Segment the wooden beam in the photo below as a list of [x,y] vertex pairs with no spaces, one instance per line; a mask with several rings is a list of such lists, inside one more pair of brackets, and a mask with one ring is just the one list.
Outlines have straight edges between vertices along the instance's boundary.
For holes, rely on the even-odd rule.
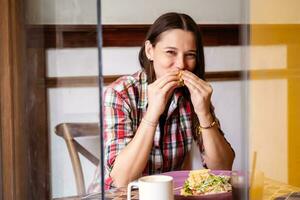
[[[42,33],[38,29],[42,30],[45,38],[45,48],[58,48],[91,47],[97,47],[97,25],[32,25],[27,27],[28,35],[32,36],[28,41],[29,45],[35,44],[34,40],[39,38],[42,36],[35,33]],[[147,32],[150,26],[149,24],[137,25],[132,25],[129,24],[125,25],[103,25],[103,46],[106,47],[120,47],[141,46],[145,38]],[[206,25],[199,25],[203,35],[203,42],[205,46],[235,45],[240,45],[240,24],[208,24]]]
[[[94,87],[98,86],[98,77],[96,76],[82,76],[78,77],[48,77],[46,80],[46,84],[47,88],[66,87]],[[209,81],[226,81],[241,80],[242,76],[241,71],[220,71],[218,72],[210,72],[206,73],[206,79]],[[107,75],[105,76],[104,77],[104,84],[107,84],[106,85],[111,83],[122,76],[124,75]]]
[[[245,79],[257,80],[274,79],[299,79],[300,75],[300,70],[276,69],[270,69],[266,70],[259,70],[237,71],[226,71],[206,72],[206,80],[211,82],[228,81],[237,81]],[[46,80],[46,88],[72,87],[98,87],[98,76],[79,76],[77,77],[48,77]],[[103,77],[104,83],[106,85],[111,83],[124,75],[107,75]]]

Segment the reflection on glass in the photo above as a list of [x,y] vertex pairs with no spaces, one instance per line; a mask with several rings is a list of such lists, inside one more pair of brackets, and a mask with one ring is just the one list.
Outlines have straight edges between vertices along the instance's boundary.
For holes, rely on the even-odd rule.
[[[234,170],[246,170],[247,157],[253,158],[253,152],[257,153],[255,172],[263,172],[263,198],[292,197],[300,186],[299,134],[299,63],[299,3],[295,1],[263,1],[255,0],[249,1],[250,8],[243,8],[242,10],[250,10],[250,49],[244,48],[241,43],[218,43],[223,39],[230,40],[227,34],[231,24],[240,24],[244,23],[241,15],[241,1],[218,1],[208,0],[200,5],[198,0],[183,4],[178,0],[171,3],[157,0],[146,2],[134,0],[120,1],[103,1],[103,22],[108,24],[151,24],[156,17],[168,10],[184,12],[192,16],[198,24],[211,24],[224,26],[221,32],[207,31],[204,37],[204,52],[207,73],[224,76],[220,81],[207,79],[214,90],[211,100],[225,136],[235,151]],[[33,130],[30,137],[42,139],[32,142],[36,146],[29,156],[34,167],[32,176],[45,178],[43,173],[48,173],[47,153],[42,147],[45,141],[45,129],[49,134],[50,169],[51,189],[44,189],[52,192],[51,198],[84,194],[93,179],[100,152],[98,136],[93,135],[99,128],[99,90],[97,83],[98,69],[98,51],[95,39],[97,19],[96,1],[55,1],[29,0],[27,5],[28,41],[28,73],[33,75],[33,79],[28,80],[28,84],[34,83],[34,95],[28,97],[30,102],[28,107],[34,115],[36,110],[44,114],[32,117],[37,121],[29,127]],[[131,46],[115,47],[108,46],[103,49],[105,76],[132,74],[140,69],[138,61],[138,52],[140,48]],[[249,75],[250,79],[245,86],[239,77],[232,78],[232,74],[243,72],[243,52],[250,51]],[[191,146],[190,169],[198,169],[202,167],[201,157],[197,145],[188,142]],[[133,126],[138,127],[141,121],[151,129],[152,123],[164,124],[164,118],[152,121],[142,113]],[[154,172],[163,172],[166,165],[153,165]],[[77,149],[86,150],[79,158],[72,152]],[[85,158],[88,151],[93,153],[92,162]],[[194,51],[190,51],[185,55],[192,60]],[[245,125],[249,116],[249,130],[245,130]],[[126,101],[122,101],[122,109],[127,109]],[[249,140],[249,154],[245,155],[247,144]],[[73,143],[72,137],[78,138],[78,143]],[[179,164],[175,167],[169,170],[176,170],[180,168]],[[158,158],[154,163],[166,161]],[[110,165],[114,164],[116,160],[110,159]],[[82,166],[82,174],[80,169],[72,166]],[[157,47],[151,46],[149,53]],[[38,180],[31,180],[34,184],[39,183]],[[81,137],[91,134],[92,138]],[[174,49],[167,53],[173,55]],[[184,80],[184,74],[178,78]],[[257,194],[261,194],[261,185]],[[136,6],[128,8],[128,4]],[[40,36],[40,42],[35,41]],[[170,141],[169,146],[175,145]],[[188,82],[184,86],[188,89]],[[35,106],[31,102],[38,102]],[[157,155],[154,150],[152,156]],[[153,82],[159,79],[158,75]],[[247,92],[250,94],[244,99]],[[212,10],[217,12],[206,12]],[[183,41],[189,37],[184,37]]]
[[50,168],[51,192],[50,197],[55,198],[86,194],[89,185],[92,179],[95,170],[99,163],[100,154],[99,133],[99,92],[98,85],[96,81],[98,76],[98,52],[96,40],[92,41],[87,45],[79,38],[85,38],[85,41],[90,38],[85,36],[96,34],[97,12],[97,8],[96,1],[52,1],[30,0],[27,5],[28,23],[34,28],[41,28],[44,32],[43,38],[45,42],[44,53],[45,70],[47,90],[47,103],[49,143]]
[[[87,134],[90,125],[98,124],[99,108],[99,89],[94,80],[98,74],[98,50],[93,45],[89,46],[84,42],[80,44],[81,39],[89,36],[93,32],[80,35],[82,30],[87,30],[85,24],[97,24],[95,0],[83,4],[78,1],[70,2],[64,1],[40,2],[32,0],[32,5],[35,5],[31,17],[32,23],[41,24],[54,24],[53,28],[55,37],[52,46],[46,48],[46,66],[49,83],[47,91],[49,124],[49,132],[51,140],[50,150],[51,154],[51,177],[52,197],[59,197],[77,195],[85,192],[93,179],[96,166],[80,154],[79,158],[82,168],[84,184],[77,184],[78,174],[73,168],[71,151],[66,136],[75,130],[76,134],[82,131]],[[214,90],[211,100],[215,108],[214,113],[220,121],[222,130],[225,134],[226,138],[235,150],[236,158],[233,166],[236,170],[242,168],[241,142],[243,138],[243,128],[241,120],[243,116],[241,98],[243,87],[239,79],[231,81],[210,82]],[[186,148],[179,152],[172,153],[172,163],[161,165],[167,160],[158,153],[163,149],[153,150],[152,155],[154,159],[151,173],[158,173],[171,170],[179,170],[184,159],[192,151],[190,162],[186,169],[199,169],[204,164],[211,166],[208,158],[205,164],[201,162],[201,155],[197,144],[192,144],[192,126],[189,120],[183,120],[183,124],[173,131],[188,135],[190,139],[185,141]],[[210,1],[200,7],[197,1],[183,5],[177,0],[173,5],[175,10],[184,10],[195,18],[198,24],[239,22],[239,3],[223,5],[224,10],[212,15],[206,12],[198,12],[202,10],[213,9],[217,6]],[[137,60],[139,47],[123,47],[117,48],[105,47],[103,51],[104,57],[104,72],[116,75],[132,74],[140,68]],[[220,71],[241,70],[240,46],[224,46],[205,46],[204,51],[207,71]],[[142,15],[134,15],[133,12],[139,12],[146,9],[124,9],[123,2],[116,5],[110,1],[105,1],[103,9],[104,23],[120,24],[125,23],[140,23],[147,24],[152,23],[159,14],[154,14],[147,9]],[[80,137],[77,142],[97,157],[93,160],[99,159],[99,140],[95,137],[88,139]],[[146,125],[148,120],[147,131],[152,123],[159,123],[164,124],[164,117],[153,121],[149,118],[145,118],[145,113],[141,112],[134,125],[136,130],[143,118],[142,124]],[[192,61],[195,53],[193,48],[189,51],[180,49],[179,55],[183,52],[188,61]],[[212,117],[200,124],[204,127],[212,125],[214,130],[218,124]],[[164,7],[170,9],[170,4],[153,1],[159,5],[159,13],[165,13]],[[187,81],[185,90],[181,89],[175,90],[181,92],[189,92]],[[122,15],[129,11],[130,15],[115,18],[116,14]],[[123,143],[117,143],[118,151],[123,148]],[[107,9],[108,5],[115,8],[114,12],[110,13],[112,9]],[[57,134],[61,130],[61,136],[54,133],[56,126]],[[185,79],[184,73],[178,78]],[[138,3],[134,2],[138,6],[146,6]],[[177,123],[181,120],[177,114]],[[125,12],[119,12],[120,7]],[[169,146],[177,144],[170,142]],[[110,162],[115,163],[113,157]],[[122,100],[122,105],[127,106]],[[171,132],[165,130],[165,134]],[[231,161],[225,165],[231,165]],[[56,84],[50,83],[54,80]],[[80,145],[76,144],[75,149]],[[80,191],[80,187],[85,189]],[[134,20],[129,19],[133,16]],[[75,34],[79,35],[77,39]],[[231,121],[235,122],[233,126]],[[219,166],[215,168],[224,168]],[[204,129],[203,133],[208,130]],[[73,30],[81,30],[77,32]]]
[[[119,47],[104,46],[103,51],[103,65],[104,79],[111,75],[119,76],[131,74],[122,78],[117,82],[107,84],[104,100],[104,132],[106,139],[106,171],[107,189],[113,186],[124,186],[129,182],[145,174],[161,173],[167,171],[184,169],[181,165],[184,159],[189,155],[190,161],[185,169],[203,169],[202,156],[196,143],[186,139],[188,148],[182,148],[185,156],[177,155],[176,142],[169,142],[169,149],[173,148],[174,152],[170,151],[171,159],[163,154],[164,148],[159,141],[172,131],[163,128],[166,120],[173,119],[168,117],[168,109],[172,103],[172,93],[167,103],[165,115],[146,115],[151,106],[150,99],[145,98],[146,103],[138,100],[139,94],[149,95],[145,91],[141,91],[144,74],[140,70],[140,66],[138,62],[139,46],[133,47],[124,45]],[[122,5],[129,2],[121,2],[117,4],[113,2],[103,1],[103,22],[107,24],[126,24],[134,25],[139,24],[151,24],[161,14],[166,12],[164,8],[173,11],[185,11],[196,19],[198,24],[224,24],[232,19],[231,23],[241,23],[240,4],[236,2],[232,4],[224,4],[224,9],[214,16],[198,10],[215,9],[216,3],[207,2],[202,6],[193,1],[188,4],[183,5],[176,1],[171,6],[157,1],[150,2],[157,10],[153,13],[146,9],[147,3],[142,5],[135,1],[128,1],[136,6],[135,10]],[[245,133],[243,121],[244,117],[243,98],[245,89],[240,78],[223,80],[219,82],[210,82],[214,90],[211,100],[215,108],[214,112],[220,121],[221,127],[227,140],[235,150],[236,155],[233,169],[242,170],[245,165],[245,157],[241,154],[245,152],[244,140]],[[206,71],[213,71],[217,72],[224,71],[243,70],[241,56],[242,48],[240,44],[233,46],[222,46],[216,44],[203,47],[206,60]],[[135,156],[134,150],[129,153],[134,159],[126,156],[126,148],[133,145],[138,132],[143,126],[147,126],[147,132],[153,135],[154,148],[145,153],[141,150],[150,140],[143,139],[143,144],[139,150],[139,155]],[[147,71],[145,79],[147,83],[145,87],[149,88],[149,86],[161,77],[149,76]],[[182,133],[193,129],[187,124],[187,128],[175,130],[179,126],[174,125],[174,131],[179,137]],[[140,169],[134,169],[134,162],[138,163],[139,158],[145,158]],[[157,63],[163,59],[156,59],[152,62],[157,66],[162,65]],[[132,90],[137,94],[128,92],[130,88],[134,88],[134,83],[137,88]],[[116,12],[111,12],[107,7],[114,7]],[[130,174],[126,167],[131,169],[135,174]],[[190,57],[194,56],[185,52],[185,56]],[[175,53],[182,53],[179,47]],[[160,73],[153,69],[152,74]],[[166,163],[168,159],[172,160],[171,164]],[[114,36],[110,34],[110,40],[113,40]],[[209,167],[213,168],[212,164],[208,162]],[[120,36],[120,42],[125,38]],[[188,87],[186,86],[184,92],[188,91]],[[218,18],[219,13],[224,17]],[[132,39],[128,35],[128,42]],[[190,123],[182,119],[183,123]],[[161,138],[161,132],[165,133]],[[181,88],[175,90],[180,92]],[[135,105],[139,108],[133,109]],[[209,126],[213,120],[208,122]],[[217,165],[216,168],[223,168]],[[152,143],[147,144],[152,147]],[[99,182],[99,178],[94,179]],[[186,63],[185,67],[190,66]],[[158,105],[155,112],[159,109]],[[147,163],[148,159],[152,162]]]
[[[154,149],[150,155],[157,155],[157,159],[147,163],[148,160],[142,162],[146,163],[134,172],[135,174],[130,175],[128,171],[126,173],[126,168],[135,169],[129,166],[134,166],[134,162],[138,163],[138,159],[145,157],[148,157],[150,151],[146,151],[147,156],[143,156],[140,154],[135,157],[133,151],[127,151],[132,153],[135,161],[131,160],[130,156],[126,157],[127,147],[131,145],[134,146],[132,137],[137,138],[136,136],[140,129],[148,125],[148,130],[153,136],[156,130],[158,137],[152,136],[157,139],[158,146],[159,148],[159,137],[161,131],[159,127],[163,127],[164,121],[158,116],[158,118],[150,115],[150,119],[146,118],[147,114],[147,106],[150,106],[148,97],[146,100],[146,106],[141,104],[137,110],[132,107],[137,104],[135,100],[139,99],[139,96],[134,97],[135,93],[132,93],[132,97],[128,98],[130,88],[134,88],[134,84],[136,84],[137,89],[133,89],[138,94],[144,94],[145,92],[140,92],[141,88],[148,88],[152,82],[154,83],[165,73],[162,69],[162,74],[158,69],[156,73],[157,77],[150,76],[141,71],[131,76],[124,77],[111,85],[108,86],[104,97],[105,101],[104,106],[104,123],[106,130],[104,130],[106,141],[106,151],[105,151],[107,170],[106,172],[107,188],[114,186],[125,186],[128,182],[137,178],[143,174],[161,173],[166,171],[183,169],[181,165],[184,157],[174,156],[174,158],[178,158],[179,160],[173,162],[174,166],[170,165],[169,167],[167,163],[163,164],[163,162],[166,162],[168,156],[164,156],[161,152],[161,148]],[[122,72],[120,70],[119,75],[126,74],[131,74],[129,70],[133,72],[139,70],[138,63],[131,62],[131,58],[123,55],[127,52],[126,47],[118,48],[114,48],[105,47],[103,51],[107,57],[104,57],[104,63],[110,63],[105,65],[104,66],[104,72],[112,71],[114,73],[119,70],[115,70],[110,66],[120,66],[120,64],[115,64],[122,60],[121,66],[126,66],[130,63],[134,63],[135,66],[131,66],[125,67],[126,71]],[[235,103],[240,106],[234,106],[234,111],[238,115],[233,117],[241,116],[241,97],[241,83],[238,81],[233,81],[223,84],[219,84],[221,88],[229,88],[233,86],[236,89],[233,93],[229,94],[229,98],[232,98],[233,102],[227,101],[233,104]],[[239,148],[239,149],[236,153],[239,159],[236,163],[236,168],[242,168],[241,159],[242,157],[240,149],[243,148],[238,144],[242,138],[241,130],[242,128],[241,121],[237,121],[236,126],[234,127],[238,134],[233,142],[235,146]],[[192,159],[192,164],[188,169],[198,169],[202,167],[198,146],[193,144],[193,147],[198,155],[194,155]],[[193,47],[191,51],[184,50],[178,48],[174,53],[181,54],[183,50],[184,54],[191,53],[187,56],[193,57]],[[222,107],[224,112],[221,115],[226,119],[226,110],[219,99],[212,99],[220,102],[217,108],[215,110],[219,113],[218,108]],[[213,48],[205,50],[213,53],[218,50],[227,50],[219,48],[214,49]],[[238,47],[237,49],[231,48],[233,49],[232,53],[239,55],[240,53]],[[233,140],[234,135],[230,136],[229,130],[224,134]],[[138,56],[139,47],[135,47],[135,52],[136,51],[134,59]],[[189,154],[192,147],[189,147],[183,151]],[[134,48],[128,48],[128,55],[134,51]],[[139,83],[146,82],[145,86],[138,87]],[[120,59],[115,59],[114,55],[117,55],[120,54]],[[147,141],[145,138],[141,137],[145,143],[144,144],[146,147]],[[155,63],[159,62],[160,58],[151,62]],[[166,135],[173,133],[167,129]],[[138,109],[145,109],[143,112],[139,112]],[[184,92],[188,91],[188,87],[186,87],[184,91]],[[183,132],[190,130],[188,129],[183,129]],[[123,158],[117,156],[123,154]],[[227,63],[231,63],[228,58]],[[238,94],[238,98],[233,97]],[[143,100],[138,100],[138,102],[143,102]],[[192,127],[190,123],[187,127]],[[191,141],[187,143],[191,146]],[[149,143],[150,147],[152,147],[152,143]],[[183,67],[189,67],[188,63],[187,65]],[[173,77],[179,77],[178,74]],[[217,85],[217,83],[212,83],[213,85]],[[217,166],[221,169],[222,169],[222,166]],[[110,61],[105,59],[113,59]],[[233,62],[237,62],[233,58]],[[146,74],[146,78],[142,79]],[[176,91],[180,91],[180,89],[176,89]],[[119,137],[121,133],[123,137]],[[176,147],[174,147],[174,151],[176,151]],[[154,48],[150,51],[155,51]],[[144,52],[145,56],[148,53]],[[155,65],[160,67],[160,65],[156,64]],[[168,53],[171,55],[173,52]],[[146,165],[145,171],[143,170]],[[214,64],[212,60],[212,66]],[[175,69],[179,69],[176,66]],[[129,80],[135,80],[133,82]],[[227,109],[231,109],[228,106]],[[142,152],[140,147],[140,153]],[[149,163],[153,163],[150,166]],[[128,175],[128,178],[124,177]],[[230,164],[230,159],[228,159]],[[124,91],[121,89],[124,88]],[[126,85],[126,87],[122,86]]]
[[[300,6],[299,2],[288,2],[279,1],[275,3],[270,7],[270,2],[264,2],[253,0],[251,3],[251,21],[250,42],[251,40],[250,62],[249,105],[250,116],[249,119],[250,128],[249,137],[250,144],[249,153],[257,152],[257,161],[256,168],[263,173],[264,180],[263,199],[277,198],[280,199],[290,198],[294,192],[300,190],[299,156],[298,149],[300,139],[298,134],[299,130],[298,122],[299,108],[298,104],[299,98],[299,78],[299,59],[298,53],[300,45],[298,37],[299,31],[299,26],[297,20],[300,14],[294,10]],[[285,10],[289,12],[276,12],[279,10]],[[252,195],[257,195],[261,192],[257,191]],[[261,176],[257,176],[258,183]],[[266,15],[265,8],[269,9]]]

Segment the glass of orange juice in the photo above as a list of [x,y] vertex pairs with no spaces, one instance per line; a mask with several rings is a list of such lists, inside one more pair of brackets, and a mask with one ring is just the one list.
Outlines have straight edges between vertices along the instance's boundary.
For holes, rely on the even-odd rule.
[[250,199],[261,200],[263,199],[264,185],[264,173],[262,171],[256,170],[253,175],[253,179],[251,184],[250,182]]

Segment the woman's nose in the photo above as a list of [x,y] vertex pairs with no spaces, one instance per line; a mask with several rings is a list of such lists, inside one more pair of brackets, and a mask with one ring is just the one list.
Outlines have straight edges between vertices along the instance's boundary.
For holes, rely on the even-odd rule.
[[176,67],[181,70],[183,70],[185,68],[185,64],[184,57],[182,56],[178,56],[176,60]]

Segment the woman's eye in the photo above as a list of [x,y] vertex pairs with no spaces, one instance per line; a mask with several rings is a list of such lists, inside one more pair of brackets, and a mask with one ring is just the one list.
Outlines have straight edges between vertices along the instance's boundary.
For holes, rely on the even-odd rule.
[[190,59],[195,59],[196,57],[196,55],[194,54],[187,54],[186,57]]
[[166,51],[166,53],[172,55],[176,55],[176,52],[174,51],[172,51],[168,50],[170,51]]

